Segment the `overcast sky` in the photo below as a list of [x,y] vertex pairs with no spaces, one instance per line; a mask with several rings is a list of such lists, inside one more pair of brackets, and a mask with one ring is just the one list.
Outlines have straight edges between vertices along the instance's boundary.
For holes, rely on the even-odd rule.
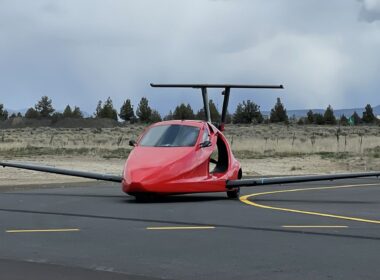
[[[200,93],[193,90],[153,89],[149,87],[149,82],[200,83],[255,83],[284,84],[285,91],[233,91],[230,111],[234,111],[237,103],[247,99],[255,100],[263,111],[272,108],[277,96],[281,97],[288,109],[313,108],[324,108],[330,104],[335,108],[361,107],[368,103],[375,105],[380,104],[380,0],[213,0],[171,0],[135,0],[0,0],[0,103],[4,103],[6,108],[19,109],[33,106],[42,95],[51,96],[55,108],[62,109],[68,104],[79,106],[82,110],[90,113],[94,112],[98,100],[104,100],[110,95],[117,110],[126,98],[130,98],[135,107],[142,96],[148,97],[150,104],[164,114],[181,102],[190,102],[197,110],[201,105]],[[219,93],[212,91],[211,96],[221,108],[222,100]]]

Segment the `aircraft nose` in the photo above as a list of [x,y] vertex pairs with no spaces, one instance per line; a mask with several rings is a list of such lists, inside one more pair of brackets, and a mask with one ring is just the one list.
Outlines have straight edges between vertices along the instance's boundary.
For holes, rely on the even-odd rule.
[[146,191],[142,183],[130,180],[127,180],[123,181],[123,191],[127,193],[142,192]]

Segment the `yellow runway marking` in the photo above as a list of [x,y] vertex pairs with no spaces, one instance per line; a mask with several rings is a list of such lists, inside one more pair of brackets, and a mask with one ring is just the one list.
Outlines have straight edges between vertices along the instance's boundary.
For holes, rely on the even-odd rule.
[[303,214],[319,216],[339,219],[360,222],[376,224],[380,224],[380,220],[373,220],[339,215],[329,214],[311,211],[308,211],[293,209],[274,207],[260,204],[249,200],[249,198],[266,195],[274,194],[291,192],[310,191],[319,190],[338,189],[359,187],[378,186],[380,184],[362,184],[358,185],[349,185],[339,186],[325,187],[309,188],[295,189],[275,191],[265,192],[247,195],[240,197],[240,201],[246,204],[261,208],[287,212]]
[[77,229],[29,229],[11,230],[6,230],[7,233],[34,233],[55,232],[76,232],[81,230],[79,229],[75,228]]
[[281,227],[286,228],[348,228],[348,226],[336,226],[320,225],[285,225]]
[[172,226],[168,227],[148,227],[145,229],[150,230],[188,230],[205,229],[215,229],[215,227],[213,226],[182,226],[174,227],[176,226]]

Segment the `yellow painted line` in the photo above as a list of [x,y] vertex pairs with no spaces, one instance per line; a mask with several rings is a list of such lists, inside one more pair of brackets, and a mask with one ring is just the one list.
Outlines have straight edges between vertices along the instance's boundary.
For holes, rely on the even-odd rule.
[[215,229],[215,227],[213,226],[176,226],[172,226],[168,227],[148,227],[145,229],[150,230],[189,230],[206,229]]
[[282,193],[293,192],[309,191],[320,190],[339,189],[348,188],[362,187],[375,186],[379,186],[379,184],[361,184],[359,185],[349,185],[339,186],[325,187],[309,188],[295,189],[275,191],[266,192],[258,193],[247,195],[240,197],[240,201],[246,204],[261,208],[294,213],[310,215],[326,217],[359,222],[369,223],[376,224],[380,224],[380,220],[373,220],[339,215],[329,214],[311,211],[306,211],[302,210],[292,209],[276,207],[269,206],[257,203],[249,200],[251,198],[266,195]]
[[22,229],[18,230],[6,230],[7,233],[27,233],[50,232],[76,232],[81,230],[79,229]]
[[348,226],[336,226],[320,225],[284,225],[281,227],[286,228],[348,228]]

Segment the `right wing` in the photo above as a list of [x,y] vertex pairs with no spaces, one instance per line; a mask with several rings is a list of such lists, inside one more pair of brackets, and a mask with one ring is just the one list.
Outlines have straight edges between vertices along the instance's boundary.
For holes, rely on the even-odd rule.
[[352,173],[340,174],[317,175],[299,176],[276,177],[268,178],[258,178],[250,179],[228,180],[226,183],[226,188],[230,189],[238,187],[247,187],[267,185],[296,183],[316,181],[333,180],[354,178],[367,177],[380,177],[380,172],[375,172]]
[[4,161],[6,162],[0,162],[0,166],[6,167],[10,167],[24,169],[37,171],[58,174],[72,176],[100,180],[106,181],[117,182],[121,183],[124,177],[115,175],[89,172],[70,170],[52,167],[46,166],[37,165],[20,163],[14,162],[10,162]]

